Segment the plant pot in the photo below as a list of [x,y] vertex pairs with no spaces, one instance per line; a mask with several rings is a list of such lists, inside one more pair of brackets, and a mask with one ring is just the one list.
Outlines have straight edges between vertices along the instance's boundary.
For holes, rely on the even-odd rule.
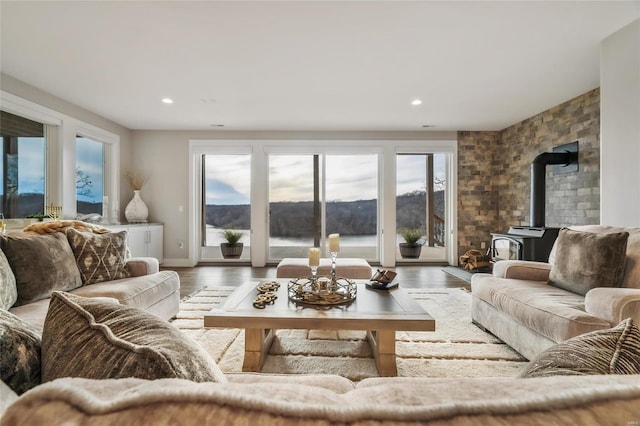
[[411,246],[406,243],[399,243],[399,247],[402,258],[418,259],[420,257],[422,246],[418,245]]
[[243,249],[243,243],[238,243],[231,245],[228,243],[221,243],[220,246],[223,258],[228,259],[237,259],[241,256]]

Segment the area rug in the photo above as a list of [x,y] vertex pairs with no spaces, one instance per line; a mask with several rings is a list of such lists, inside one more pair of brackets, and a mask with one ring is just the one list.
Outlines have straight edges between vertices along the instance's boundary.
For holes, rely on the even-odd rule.
[[483,268],[476,270],[469,271],[457,266],[448,266],[441,269],[443,272],[461,279],[467,282],[467,283],[471,283],[471,277],[476,273],[490,273],[490,270],[487,268]]
[[[512,377],[517,375],[526,364],[526,360],[504,343],[471,323],[470,312],[471,295],[465,290],[457,288],[413,289],[407,291],[436,321],[436,332],[396,332],[396,343],[398,376],[411,377]],[[278,330],[269,354],[261,371],[265,373],[298,374],[324,373],[341,375],[355,381],[379,376],[364,331],[292,330]],[[221,304],[236,287],[213,287],[202,290],[191,297],[181,302],[180,312],[172,323],[201,345],[218,363],[224,372],[242,372],[244,345],[244,331],[239,329],[203,329],[202,316],[210,309]]]

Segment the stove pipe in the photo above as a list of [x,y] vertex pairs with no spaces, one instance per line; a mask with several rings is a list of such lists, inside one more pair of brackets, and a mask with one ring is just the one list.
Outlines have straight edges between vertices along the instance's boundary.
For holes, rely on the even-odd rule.
[[546,177],[546,165],[568,165],[572,160],[572,152],[545,152],[538,155],[531,164],[530,220],[530,227],[545,227],[545,213],[546,191],[545,185]]

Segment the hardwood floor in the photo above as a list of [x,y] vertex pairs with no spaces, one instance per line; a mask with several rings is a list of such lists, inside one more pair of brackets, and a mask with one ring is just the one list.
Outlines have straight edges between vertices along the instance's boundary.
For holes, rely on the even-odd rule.
[[[239,286],[248,280],[271,279],[276,277],[276,267],[270,267],[256,268],[248,266],[215,266],[206,265],[187,268],[161,268],[175,271],[179,274],[181,282],[181,297],[185,297],[197,291],[206,286],[210,287],[219,286]],[[443,266],[432,266],[412,265],[410,266],[398,266],[392,269],[398,274],[396,279],[403,288],[470,287],[467,282],[442,271]]]

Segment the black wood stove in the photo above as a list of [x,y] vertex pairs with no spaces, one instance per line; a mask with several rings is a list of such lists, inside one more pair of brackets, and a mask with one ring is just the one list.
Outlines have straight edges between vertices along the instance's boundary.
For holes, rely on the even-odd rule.
[[493,233],[490,251],[490,255],[493,261],[502,260],[526,260],[546,262],[559,232],[560,228],[545,227],[545,203],[546,199],[545,180],[546,168],[547,164],[562,165],[556,172],[572,172],[578,170],[578,143],[574,142],[554,148],[554,152],[546,152],[539,155],[531,163],[530,226],[510,226],[507,234]]

